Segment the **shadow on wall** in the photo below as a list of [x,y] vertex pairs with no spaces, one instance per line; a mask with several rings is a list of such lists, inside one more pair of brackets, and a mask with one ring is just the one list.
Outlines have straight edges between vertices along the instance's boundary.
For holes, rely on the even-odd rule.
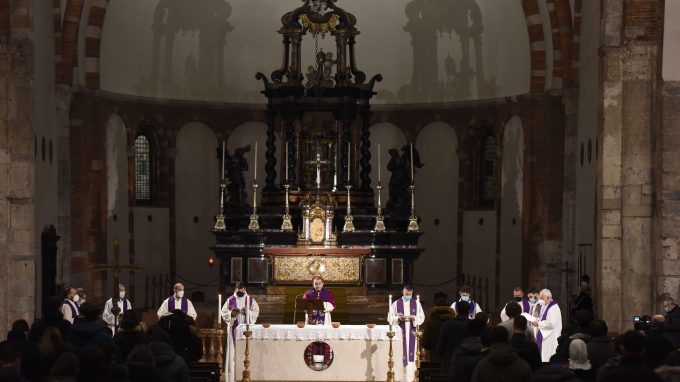
[[[418,101],[437,102],[446,102],[474,98],[490,98],[496,95],[495,79],[485,79],[482,49],[482,36],[484,31],[481,9],[475,0],[413,0],[406,5],[405,12],[409,20],[403,28],[412,36],[413,58],[413,71],[411,83],[400,88],[396,97],[401,103],[410,103]],[[394,95],[386,94],[382,98],[391,99]],[[460,49],[460,54],[455,54],[454,49]],[[454,39],[454,35],[458,37],[458,43]],[[444,72],[439,74],[442,67]]]
[[[224,46],[227,33],[234,29],[228,20],[233,9],[226,0],[160,0],[154,11],[151,29],[153,33],[151,56],[151,66],[148,78],[144,78],[137,86],[137,91],[148,96],[179,95],[190,98],[207,99],[222,99],[232,97],[235,90],[227,86],[224,73]],[[189,36],[198,39],[196,56],[192,50],[184,60],[183,79],[173,78],[173,66],[176,65],[173,49],[178,39]]]

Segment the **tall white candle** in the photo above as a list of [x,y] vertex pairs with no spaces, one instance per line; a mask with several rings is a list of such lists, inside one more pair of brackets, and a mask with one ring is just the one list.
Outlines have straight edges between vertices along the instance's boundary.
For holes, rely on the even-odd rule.
[[254,177],[255,183],[257,180],[257,159],[258,147],[258,143],[256,140],[255,144],[254,159]]
[[222,298],[221,294],[218,294],[218,312],[217,316],[218,318],[218,322],[221,322],[221,316],[222,302]]
[[382,181],[381,180],[381,146],[382,145],[378,144],[378,182]]
[[415,316],[416,327],[418,328],[419,325],[417,324],[419,313],[420,315],[420,297],[421,296],[417,295],[416,317]]
[[351,174],[350,176],[351,170],[351,144],[352,143],[348,142],[348,160],[347,179],[347,183],[350,184]]
[[392,323],[392,314],[393,312],[392,307],[393,303],[392,299],[392,295],[390,293],[389,298],[388,315],[388,319],[390,327],[390,331],[391,331]]
[[288,184],[288,173],[289,169],[288,154],[289,156],[288,147],[288,143],[286,143],[285,158],[285,184]]
[[225,176],[225,159],[226,151],[225,142],[223,139],[222,146],[222,161],[221,166],[222,164],[221,171],[221,179],[224,180]]
[[413,150],[413,145],[411,142],[410,147],[411,166],[411,180],[413,184],[414,182],[414,169]]

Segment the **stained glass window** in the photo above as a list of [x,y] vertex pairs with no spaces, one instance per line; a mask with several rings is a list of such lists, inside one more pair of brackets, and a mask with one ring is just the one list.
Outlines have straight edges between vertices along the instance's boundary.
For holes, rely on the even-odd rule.
[[480,204],[484,206],[493,205],[496,199],[496,138],[492,135],[486,135],[481,142],[481,153],[480,172],[479,176],[480,182]]
[[149,139],[145,135],[139,134],[135,140],[135,195],[136,201],[144,202],[148,203],[152,201],[152,162],[151,147]]

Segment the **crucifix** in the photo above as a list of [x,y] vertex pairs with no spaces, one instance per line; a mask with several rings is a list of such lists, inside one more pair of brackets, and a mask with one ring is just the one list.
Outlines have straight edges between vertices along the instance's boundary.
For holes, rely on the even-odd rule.
[[114,317],[114,333],[118,328],[118,316],[121,311],[118,305],[118,301],[120,300],[118,291],[119,287],[119,276],[121,271],[140,271],[144,269],[141,265],[129,264],[123,265],[119,264],[119,259],[120,241],[116,239],[113,242],[114,256],[114,260],[113,264],[94,264],[90,265],[90,271],[113,271],[113,284],[112,307],[111,312]]

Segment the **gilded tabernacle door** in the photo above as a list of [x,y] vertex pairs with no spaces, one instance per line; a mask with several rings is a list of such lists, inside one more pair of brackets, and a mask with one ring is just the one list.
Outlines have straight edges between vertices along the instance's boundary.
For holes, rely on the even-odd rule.
[[302,247],[298,248],[263,248],[263,254],[271,259],[272,269],[272,283],[281,284],[306,284],[314,276],[319,275],[323,277],[325,282],[336,284],[361,285],[363,281],[363,274],[364,258],[370,254],[370,248],[349,248]]

